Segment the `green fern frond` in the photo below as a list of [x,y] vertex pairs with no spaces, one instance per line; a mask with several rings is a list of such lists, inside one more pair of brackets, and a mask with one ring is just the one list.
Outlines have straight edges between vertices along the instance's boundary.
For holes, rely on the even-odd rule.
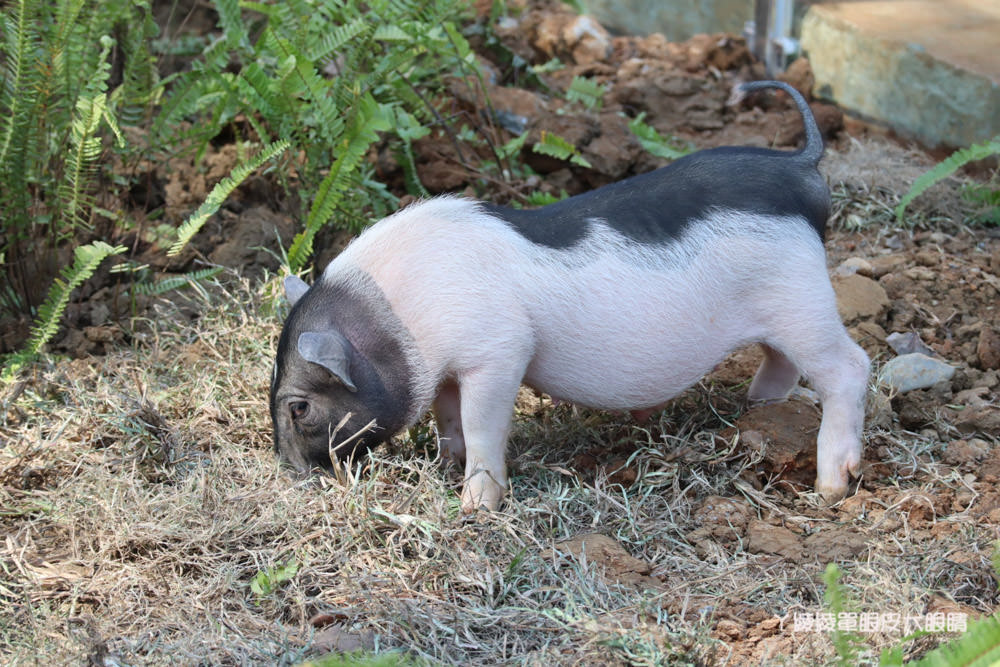
[[159,75],[156,61],[150,49],[150,45],[158,30],[149,8],[136,5],[133,29],[123,34],[121,43],[124,59],[121,84],[113,91],[110,97],[112,105],[116,110],[123,125],[137,125],[147,118],[153,107],[159,100],[164,90],[159,84]]
[[290,98],[278,92],[267,72],[256,62],[251,62],[244,67],[237,80],[238,91],[251,107],[267,119],[279,118],[281,114],[287,114],[293,111]]
[[410,42],[414,38],[398,24],[391,24],[387,25],[383,24],[376,29],[373,36],[377,41],[396,42]]
[[370,22],[362,17],[357,17],[351,21],[334,29],[322,37],[317,44],[310,49],[308,55],[312,62],[325,62],[331,57],[340,53],[346,46],[365,35],[370,29]]
[[537,153],[563,160],[567,160],[574,164],[587,168],[591,167],[590,163],[580,154],[578,149],[564,138],[562,136],[549,132],[543,130],[541,134],[541,140],[533,145],[532,150]]
[[44,89],[44,77],[35,57],[41,49],[41,41],[38,29],[39,0],[20,0],[10,13],[4,11],[0,54],[3,70],[0,85],[0,209],[5,219],[5,230],[9,234],[0,247],[0,253],[26,233],[32,222],[32,217],[29,212],[30,198],[29,179],[38,171],[34,165],[42,161],[37,148],[44,138],[39,123],[39,107],[45,97],[37,92]]
[[678,148],[671,144],[671,139],[663,136],[654,128],[643,122],[647,113],[643,112],[628,122],[629,129],[635,135],[642,146],[646,151],[655,156],[670,160],[674,160],[689,154],[691,150],[687,148]]
[[378,132],[392,129],[392,117],[387,109],[380,105],[369,95],[364,95],[354,107],[355,114],[344,139],[340,146],[339,156],[320,185],[306,221],[305,229],[296,236],[288,253],[290,268],[298,272],[311,254],[313,240],[316,234],[331,218],[347,190],[346,185],[372,144],[378,140]]
[[178,230],[178,237],[167,253],[168,257],[176,256],[205,223],[221,206],[229,195],[251,174],[264,164],[286,150],[290,145],[288,141],[282,140],[264,146],[257,155],[236,167],[229,176],[223,179],[216,185],[196,211],[184,222]]
[[[829,563],[826,568],[822,577],[825,584],[824,599],[827,610],[837,618],[843,612],[847,610],[847,600],[843,585],[840,583],[841,571],[835,563]],[[835,628],[830,634],[830,638],[835,648],[839,663],[845,667],[857,665],[858,650],[861,640],[857,634]]]
[[215,5],[225,38],[233,48],[248,46],[249,40],[247,30],[242,17],[239,0],[215,0]]
[[101,155],[101,140],[97,132],[101,121],[105,115],[107,99],[105,95],[100,94],[92,97],[80,97],[76,104],[76,112],[71,126],[70,143],[71,151],[67,154],[65,183],[61,191],[63,217],[71,225],[83,222],[81,210],[87,202],[84,189],[88,182],[86,177],[93,162]]
[[897,220],[902,221],[905,209],[913,200],[935,184],[946,178],[965,165],[971,162],[984,159],[996,155],[1000,155],[1000,134],[991,140],[959,150],[916,179],[911,188],[902,199],[896,209]]
[[939,647],[914,663],[906,663],[918,667],[991,667],[1000,663],[1000,617],[993,615],[982,619],[969,621],[968,628],[960,637]]
[[30,116],[27,112],[29,106],[26,102],[31,99],[26,93],[29,87],[30,69],[29,61],[30,55],[38,41],[37,33],[33,27],[33,17],[38,5],[37,1],[19,0],[12,16],[4,15],[4,78],[3,85],[0,89],[0,109],[4,112],[0,117],[0,168],[7,165],[14,138]]
[[136,293],[152,296],[161,295],[184,287],[188,287],[204,281],[217,275],[223,271],[223,267],[211,267],[190,272],[180,275],[173,275],[152,283],[140,283],[133,286]]
[[575,76],[566,91],[566,99],[571,102],[580,102],[587,110],[599,110],[603,105],[603,99],[608,87],[599,84],[592,79],[579,76]]
[[75,258],[73,265],[64,269],[61,278],[56,278],[51,286],[46,299],[39,309],[26,349],[27,353],[33,356],[38,354],[43,346],[54,336],[58,329],[59,323],[73,290],[94,274],[102,261],[107,257],[123,253],[127,250],[124,246],[111,246],[101,241],[96,241],[89,244],[77,247],[74,253]]

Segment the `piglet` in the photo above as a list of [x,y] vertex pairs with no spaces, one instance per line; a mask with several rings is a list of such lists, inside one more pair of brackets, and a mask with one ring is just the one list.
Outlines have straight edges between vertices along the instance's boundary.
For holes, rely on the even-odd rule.
[[823,152],[823,140],[805,99],[787,84],[766,81],[742,84],[737,93],[777,87],[792,96],[804,120],[806,144],[796,152],[727,146],[694,153],[665,167],[534,210],[520,210],[446,195],[414,204],[374,224],[342,252],[311,287],[294,276],[284,281],[291,308],[280,337],[270,392],[275,447],[281,458],[301,471],[331,467],[332,458],[355,457],[412,424],[433,408],[443,458],[464,465],[463,511],[497,508],[508,486],[504,453],[516,396],[522,383],[562,400],[594,408],[642,412],[661,405],[693,384],[735,349],[758,342],[765,356],[749,388],[750,401],[783,400],[804,375],[821,398],[823,415],[818,437],[816,490],[830,502],[845,496],[850,475],[858,473],[869,361],[864,351],[850,339],[840,319],[826,266],[823,238],[830,205],[828,187],[816,168]]

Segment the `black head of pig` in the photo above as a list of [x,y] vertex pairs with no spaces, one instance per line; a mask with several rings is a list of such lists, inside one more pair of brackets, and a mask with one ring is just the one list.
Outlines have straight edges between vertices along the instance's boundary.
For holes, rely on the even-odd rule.
[[311,288],[298,278],[292,277],[285,280],[286,293],[293,307],[284,325],[278,346],[270,392],[270,407],[274,432],[274,446],[281,459],[302,472],[332,468],[331,454],[341,460],[360,456],[404,427],[411,405],[408,364],[400,325],[373,281],[354,281],[353,287],[331,284],[321,279]]

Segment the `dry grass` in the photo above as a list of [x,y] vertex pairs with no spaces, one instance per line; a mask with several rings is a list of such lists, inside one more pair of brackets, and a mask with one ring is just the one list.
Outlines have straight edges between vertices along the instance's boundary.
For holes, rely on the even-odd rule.
[[[707,381],[675,401],[653,425],[639,427],[616,415],[582,411],[529,396],[522,401],[511,447],[513,494],[501,513],[458,516],[457,479],[426,454],[433,437],[426,422],[340,477],[297,482],[278,468],[271,450],[266,394],[279,319],[264,291],[233,280],[230,290],[186,297],[189,304],[162,302],[155,318],[139,324],[133,345],[103,358],[51,362],[32,368],[26,385],[4,387],[0,458],[0,605],[0,653],[7,664],[290,665],[323,651],[360,645],[379,652],[398,650],[430,664],[637,665],[686,664],[829,664],[835,657],[823,633],[791,634],[789,620],[795,611],[822,611],[823,551],[792,559],[750,552],[747,528],[705,523],[706,498],[725,495],[744,508],[748,518],[787,526],[804,536],[845,527],[869,539],[857,557],[843,561],[844,582],[859,611],[925,611],[933,599],[960,599],[970,611],[989,612],[997,597],[987,560],[995,529],[942,499],[957,499],[965,481],[934,463],[931,446],[905,432],[878,433],[877,450],[895,464],[866,510],[821,508],[810,494],[797,495],[757,481],[758,456],[719,435],[743,407],[742,388]],[[557,542],[593,532],[611,537],[633,561],[575,555]],[[249,585],[261,572],[272,572],[274,591],[257,596]],[[319,613],[341,630],[337,640],[310,621]],[[873,651],[900,638],[881,634],[867,636]],[[286,582],[273,577],[275,567],[298,564]]]
[[[898,144],[882,138],[857,139],[849,137],[842,151],[828,150],[820,164],[820,169],[831,185],[833,198],[833,206],[830,225],[850,230],[864,229],[871,230],[877,235],[895,233],[898,227],[895,210],[903,194],[909,190],[914,181],[935,165],[925,154],[915,150],[902,148]],[[959,185],[965,181],[958,176],[953,176],[930,188],[907,208],[906,220],[937,224],[959,224],[970,205],[963,201]]]

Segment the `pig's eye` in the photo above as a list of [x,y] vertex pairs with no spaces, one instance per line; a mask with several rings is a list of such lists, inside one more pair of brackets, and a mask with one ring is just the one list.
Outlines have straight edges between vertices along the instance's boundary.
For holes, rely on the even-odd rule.
[[303,418],[309,412],[309,406],[308,402],[302,401],[297,401],[289,404],[289,407],[292,418],[296,420]]

